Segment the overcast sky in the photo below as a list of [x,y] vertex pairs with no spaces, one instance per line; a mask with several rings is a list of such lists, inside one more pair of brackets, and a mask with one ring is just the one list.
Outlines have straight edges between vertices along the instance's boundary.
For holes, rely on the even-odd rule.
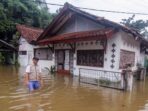
[[[47,4],[49,1],[49,3],[53,3],[64,4],[66,2],[70,3],[75,6],[81,7],[92,8],[104,10],[122,11],[129,12],[144,13],[148,13],[148,0],[46,0]],[[105,17],[105,18],[116,22],[120,22],[122,18],[127,18],[132,15],[123,14],[119,14],[111,13],[101,12],[85,10],[86,11],[90,13],[94,14],[98,16]],[[148,15],[136,15],[136,19],[139,19],[148,20]],[[48,5],[49,9],[50,7],[50,12],[55,12],[56,10],[57,9],[61,7]]]
[[[52,3],[65,4],[63,3],[68,2],[75,6],[82,7],[92,8],[104,10],[109,10],[120,11],[131,12],[144,13],[148,13],[148,0],[46,0],[46,2]],[[98,16],[105,17],[105,18],[116,22],[120,22],[122,18],[127,18],[132,15],[123,14],[119,14],[111,13],[101,12],[85,10],[85,11],[89,12]],[[148,20],[148,15],[136,15],[136,19],[139,19]],[[50,12],[54,12],[59,8],[58,6],[54,6],[48,5],[49,9],[50,7]]]

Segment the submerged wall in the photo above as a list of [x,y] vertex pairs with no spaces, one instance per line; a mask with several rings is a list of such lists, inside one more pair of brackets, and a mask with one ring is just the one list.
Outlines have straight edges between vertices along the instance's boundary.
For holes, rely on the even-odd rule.
[[[18,56],[18,60],[21,66],[26,66],[30,64],[32,64],[32,59],[34,56],[34,49],[37,48],[42,48],[39,46],[35,46],[28,43],[25,39],[21,37],[20,40],[19,52],[20,51],[27,51],[27,54],[25,55],[20,55]],[[52,60],[39,60],[39,63],[38,63],[41,67],[43,69],[46,67],[50,68],[53,64],[54,66],[54,56]],[[46,47],[48,46],[44,46],[42,47]]]

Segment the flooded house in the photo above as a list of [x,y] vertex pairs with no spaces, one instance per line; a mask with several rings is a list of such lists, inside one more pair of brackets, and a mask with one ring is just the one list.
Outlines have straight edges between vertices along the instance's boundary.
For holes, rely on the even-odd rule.
[[[20,54],[20,61],[26,64],[30,62],[30,58],[34,55],[40,59],[40,62],[43,67],[48,67],[55,66],[58,72],[70,73],[74,75],[85,75],[88,77],[104,77],[105,74],[108,78],[112,78],[112,80],[119,79],[121,78],[121,69],[127,64],[132,64],[133,69],[136,69],[138,63],[139,64],[144,65],[145,55],[146,48],[148,43],[137,31],[119,24],[109,20],[102,17],[96,16],[81,10],[76,7],[66,3],[57,15],[43,32],[39,30],[40,34],[36,38],[33,43],[26,41],[28,40],[22,35],[20,40],[21,44],[20,47],[20,51],[26,51],[26,52]],[[31,47],[22,46],[27,43]],[[35,38],[31,35],[29,35],[32,39]],[[26,55],[24,60],[23,54]],[[28,52],[27,50],[32,50]]]
[[31,27],[23,25],[19,25],[19,23],[16,27],[18,31],[20,34],[19,45],[18,60],[21,66],[26,66],[32,63],[32,58],[33,58],[35,53],[39,54],[40,55],[39,57],[40,61],[39,65],[40,64],[42,68],[46,67],[50,67],[50,65],[53,65],[51,61],[52,61],[51,58],[52,57],[48,57],[53,54],[51,53],[50,48],[49,50],[47,46],[45,46],[41,47],[36,45],[36,41],[37,39],[43,31],[42,29]]
[[5,55],[4,60],[4,62],[7,64],[15,64],[16,62],[17,50],[18,52],[17,48],[3,40],[0,39],[0,52],[4,57]]

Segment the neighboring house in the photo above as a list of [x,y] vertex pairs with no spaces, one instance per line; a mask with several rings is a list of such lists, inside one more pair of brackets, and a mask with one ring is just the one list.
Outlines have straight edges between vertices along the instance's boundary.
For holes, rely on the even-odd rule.
[[[120,72],[123,67],[128,63],[132,64],[135,70],[137,63],[144,64],[145,52],[148,42],[144,39],[142,37],[139,33],[134,30],[111,21],[82,11],[75,7],[67,3],[66,3],[57,16],[53,20],[49,25],[37,39],[35,42],[40,47],[48,47],[47,51],[48,50],[52,52],[52,54],[47,55],[46,60],[41,62],[48,67],[55,64],[57,71],[65,71],[70,72],[75,75],[82,73],[86,73],[92,76],[95,70],[99,70],[101,75],[106,71],[114,71]],[[40,50],[36,49],[34,51],[34,55],[42,58],[41,54],[44,54]],[[34,50],[30,48],[25,48],[25,50],[30,50]],[[47,58],[50,58],[49,61]],[[22,38],[24,38],[23,36],[22,34]]]
[[[27,66],[27,65],[32,63],[32,59],[34,55],[34,54],[38,54],[39,55],[39,59],[40,59],[39,63],[43,69],[45,67],[50,67],[50,65],[54,65],[49,61],[52,59],[52,54],[50,50],[46,47],[43,47],[45,46],[39,48],[39,47],[35,45],[35,42],[40,35],[43,31],[42,29],[38,29],[36,28],[30,27],[23,25],[17,25],[17,29],[21,36],[20,37],[19,44],[19,48],[18,59],[21,66]],[[47,56],[50,55],[51,57]]]
[[12,45],[0,39],[0,52],[5,53],[7,53],[7,57],[5,57],[5,62],[9,64],[15,64],[16,60],[16,58],[17,48],[16,48]]

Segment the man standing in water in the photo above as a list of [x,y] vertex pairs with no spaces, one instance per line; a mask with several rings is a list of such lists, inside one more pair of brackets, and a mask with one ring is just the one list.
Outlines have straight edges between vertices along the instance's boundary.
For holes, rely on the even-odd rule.
[[25,84],[28,86],[29,90],[29,91],[33,91],[40,88],[42,84],[41,71],[41,69],[38,64],[39,59],[37,57],[33,57],[32,62],[34,63],[32,65],[28,65],[26,69],[25,80]]

